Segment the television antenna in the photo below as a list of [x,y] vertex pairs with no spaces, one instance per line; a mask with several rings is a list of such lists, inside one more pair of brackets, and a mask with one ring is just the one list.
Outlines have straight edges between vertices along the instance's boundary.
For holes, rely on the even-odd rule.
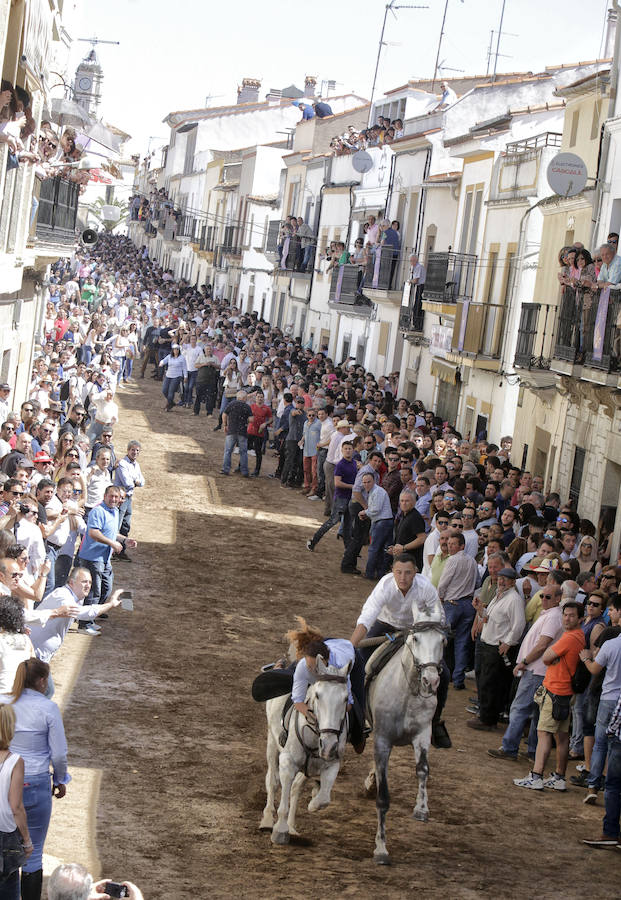
[[91,38],[85,38],[76,39],[80,42],[91,43],[93,50],[97,44],[121,45],[119,41],[114,41],[104,40],[95,37]]

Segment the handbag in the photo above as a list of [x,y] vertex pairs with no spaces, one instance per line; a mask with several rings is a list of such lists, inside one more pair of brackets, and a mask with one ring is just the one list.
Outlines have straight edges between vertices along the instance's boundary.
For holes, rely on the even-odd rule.
[[563,721],[569,718],[572,695],[558,695],[547,691],[552,701],[552,716],[555,721]]

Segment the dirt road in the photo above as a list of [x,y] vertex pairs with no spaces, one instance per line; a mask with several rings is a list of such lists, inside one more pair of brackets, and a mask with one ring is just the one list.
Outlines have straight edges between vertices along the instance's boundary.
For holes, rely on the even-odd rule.
[[416,891],[424,898],[529,897],[605,898],[615,894],[621,853],[587,851],[578,838],[600,833],[602,808],[584,808],[580,789],[537,795],[512,787],[511,778],[526,772],[526,765],[491,760],[484,750],[500,744],[500,736],[474,733],[465,728],[464,694],[450,693],[446,717],[454,749],[431,752],[430,822],[425,825],[411,819],[416,787],[412,753],[397,748],[390,766],[392,801],[387,833],[394,866],[380,869],[372,861],[376,807],[362,796],[362,784],[372,757],[370,744],[363,758],[349,751],[328,809],[312,816],[302,803],[298,826],[306,841],[301,845],[275,848],[257,828],[264,801],[265,710],[250,699],[249,686],[260,665],[282,651],[280,637],[298,612],[332,635],[349,635],[365,595],[365,583],[337,571],[341,545],[332,531],[312,555],[304,542],[320,521],[321,507],[265,478],[250,482],[219,476],[223,438],[212,431],[213,421],[179,408],[166,415],[159,385],[147,378],[121,392],[122,418],[114,440],[118,452],[129,437],[143,440],[141,463],[148,482],[136,500],[133,533],[140,545],[133,562],[116,564],[116,582],[134,589],[135,613],[115,612],[99,639],[71,635],[57,666],[65,696],[65,720],[75,778],[72,800],[64,807],[57,803],[47,851],[55,858],[82,859],[112,878],[130,878],[143,887],[146,900],[213,897],[288,898],[319,895],[406,898]]

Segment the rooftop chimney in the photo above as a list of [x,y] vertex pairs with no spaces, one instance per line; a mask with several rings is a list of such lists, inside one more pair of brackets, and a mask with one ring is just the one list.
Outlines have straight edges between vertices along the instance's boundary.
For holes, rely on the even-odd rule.
[[282,89],[276,89],[272,88],[266,96],[266,100],[269,102],[277,102],[281,100],[282,96]]
[[253,78],[243,78],[241,87],[238,87],[237,103],[239,104],[253,102],[258,102],[259,98],[259,92],[261,85],[261,81]]
[[316,90],[317,78],[314,76],[308,75],[305,77],[304,90],[304,96],[308,98],[313,98],[316,94]]
[[617,24],[617,12],[613,9],[608,9],[606,31],[603,58],[613,58],[614,52],[615,35]]

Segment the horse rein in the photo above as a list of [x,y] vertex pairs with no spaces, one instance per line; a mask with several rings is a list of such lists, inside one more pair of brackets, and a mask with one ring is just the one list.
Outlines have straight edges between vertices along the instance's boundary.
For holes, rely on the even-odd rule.
[[[412,692],[420,694],[425,697],[433,696],[430,694],[421,694],[421,683],[422,671],[426,668],[435,668],[439,674],[441,667],[441,663],[429,662],[422,663],[418,662],[411,647],[406,639],[403,647],[407,647],[411,655],[414,667],[414,681],[408,680]],[[408,631],[408,636],[424,631],[437,630],[446,636],[446,629],[440,622],[432,621],[422,621],[413,625]],[[401,664],[407,677],[402,656]]]
[[[319,759],[319,745],[315,748],[308,747],[303,738],[301,731],[303,732],[304,728],[308,728],[319,740],[322,734],[333,734],[340,738],[347,719],[347,703],[346,703],[343,717],[339,729],[329,728],[314,728],[305,718],[301,730],[299,726],[301,715],[296,709],[295,726],[295,732],[298,739],[305,752],[306,756],[304,768],[304,773],[308,778],[308,765],[311,758]],[[327,673],[316,676],[316,681],[318,681],[346,684],[348,677]],[[309,705],[309,709],[312,713],[313,711]]]

